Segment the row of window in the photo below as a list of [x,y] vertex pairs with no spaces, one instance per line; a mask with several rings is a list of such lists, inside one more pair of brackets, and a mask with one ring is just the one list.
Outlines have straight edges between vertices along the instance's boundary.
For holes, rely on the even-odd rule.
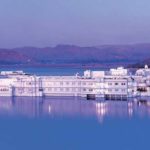
[[47,91],[52,92],[52,91],[57,92],[80,92],[82,90],[83,91],[87,91],[91,92],[94,90],[90,88],[91,89],[83,88],[84,89],[76,88],[46,88],[43,90],[49,92]]
[[119,83],[116,82],[116,83],[109,82],[108,85],[112,86],[110,85],[117,85],[115,86],[120,85],[126,85],[126,83],[125,82]]
[[53,91],[57,92],[58,91],[64,92],[67,91],[65,92],[70,91],[75,91],[73,92],[78,91],[80,91],[80,89],[76,88],[44,88],[44,91],[51,91],[49,92]]
[[91,82],[71,82],[67,81],[65,82],[46,82],[47,85],[61,85],[59,86],[68,85],[91,85],[92,87],[93,83]]
[[108,89],[109,92],[114,92],[112,91],[119,92],[126,92],[126,89]]
[[35,86],[35,84],[40,84],[37,82],[18,82],[18,84],[30,86]]
[[[74,81],[72,82],[67,81],[65,82],[60,81],[62,82],[45,82],[46,85],[61,85],[59,86],[68,85],[90,85],[91,86],[95,84],[92,82],[75,82]],[[126,85],[126,83],[124,82],[120,83],[116,82],[115,83],[111,82],[108,83],[109,86],[112,86],[117,85],[115,86],[120,85]],[[35,85],[35,82],[26,82],[26,85]]]
[[[91,92],[94,90],[91,88],[81,88],[83,89],[77,88],[67,88],[69,87],[65,88],[60,88],[62,87],[58,88],[44,88],[42,91],[44,90],[46,92],[81,92],[79,91],[87,92]],[[35,89],[31,88],[18,88],[17,91],[22,93],[23,92],[30,92],[30,93],[35,91]]]
[[17,88],[16,91],[20,92],[18,93],[29,92],[30,93],[35,92],[35,89],[31,88]]
[[0,91],[5,92],[10,90],[6,88],[1,88]]

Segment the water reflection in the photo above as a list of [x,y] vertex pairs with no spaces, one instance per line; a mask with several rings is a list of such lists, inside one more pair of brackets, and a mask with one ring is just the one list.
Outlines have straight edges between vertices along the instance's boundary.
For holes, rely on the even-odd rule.
[[40,117],[45,117],[43,116],[50,117],[78,117],[76,116],[83,117],[96,117],[102,123],[105,117],[115,118],[113,117],[122,118],[130,118],[134,116],[143,117],[150,116],[150,100],[148,99],[134,99],[127,101],[87,101],[82,99],[66,98],[43,98],[45,99],[40,98],[24,97],[12,98],[6,97],[8,98],[1,97],[0,100],[0,116],[23,116],[31,118]]

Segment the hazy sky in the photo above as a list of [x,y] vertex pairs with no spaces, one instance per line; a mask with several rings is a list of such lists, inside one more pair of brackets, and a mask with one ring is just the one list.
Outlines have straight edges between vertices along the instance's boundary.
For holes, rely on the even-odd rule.
[[37,47],[52,46],[58,44],[73,44],[85,46],[93,45],[110,44],[138,43],[145,43],[150,42],[150,0],[0,0],[0,47],[8,47],[31,46],[39,46]]

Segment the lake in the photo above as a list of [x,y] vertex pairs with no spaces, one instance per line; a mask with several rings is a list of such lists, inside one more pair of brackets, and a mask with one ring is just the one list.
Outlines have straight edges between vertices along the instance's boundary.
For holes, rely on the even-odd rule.
[[[5,150],[149,150],[150,148],[149,142],[150,136],[150,99],[146,99],[148,103],[139,103],[136,98],[129,101],[88,101],[84,98],[64,97],[39,98],[25,97],[12,98],[8,97],[0,97],[0,149]],[[58,68],[47,72],[44,68],[32,70],[32,68],[26,68],[25,71],[32,73],[60,75],[60,74],[67,75],[72,74],[77,71],[82,73],[82,70],[78,69],[68,69]]]
[[84,70],[86,69],[80,68],[75,68],[55,67],[56,68],[52,67],[22,67],[24,68],[20,67],[11,67],[5,68],[7,67],[2,67],[1,66],[0,71],[8,71],[12,70],[10,71],[14,70],[12,71],[22,70],[26,73],[34,74],[39,75],[74,75],[78,72],[79,73],[82,75]]
[[[0,71],[13,71],[22,70],[26,73],[34,74],[39,75],[76,75],[74,74],[79,73],[79,75],[83,75],[83,73],[85,70],[92,69],[90,68],[74,67],[2,67],[1,66]],[[94,68],[91,70],[109,70],[105,68],[106,69],[102,68],[104,69],[98,68]]]

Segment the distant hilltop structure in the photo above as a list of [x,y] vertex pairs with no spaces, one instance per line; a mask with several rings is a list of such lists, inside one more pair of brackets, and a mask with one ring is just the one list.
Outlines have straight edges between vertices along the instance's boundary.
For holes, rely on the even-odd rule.
[[134,74],[129,70],[122,67],[119,67],[115,69],[111,69],[108,71],[94,71],[88,70],[84,71],[83,77],[78,74],[78,73],[74,76],[40,76],[29,74],[27,74],[22,71],[1,71],[0,76],[0,96],[11,96],[15,97],[20,96],[41,97],[54,96],[66,96],[85,97],[88,99],[94,99],[103,98],[107,100],[111,99],[120,100],[125,100],[131,97],[141,97],[150,96],[150,69],[146,64],[145,67],[137,70]]

